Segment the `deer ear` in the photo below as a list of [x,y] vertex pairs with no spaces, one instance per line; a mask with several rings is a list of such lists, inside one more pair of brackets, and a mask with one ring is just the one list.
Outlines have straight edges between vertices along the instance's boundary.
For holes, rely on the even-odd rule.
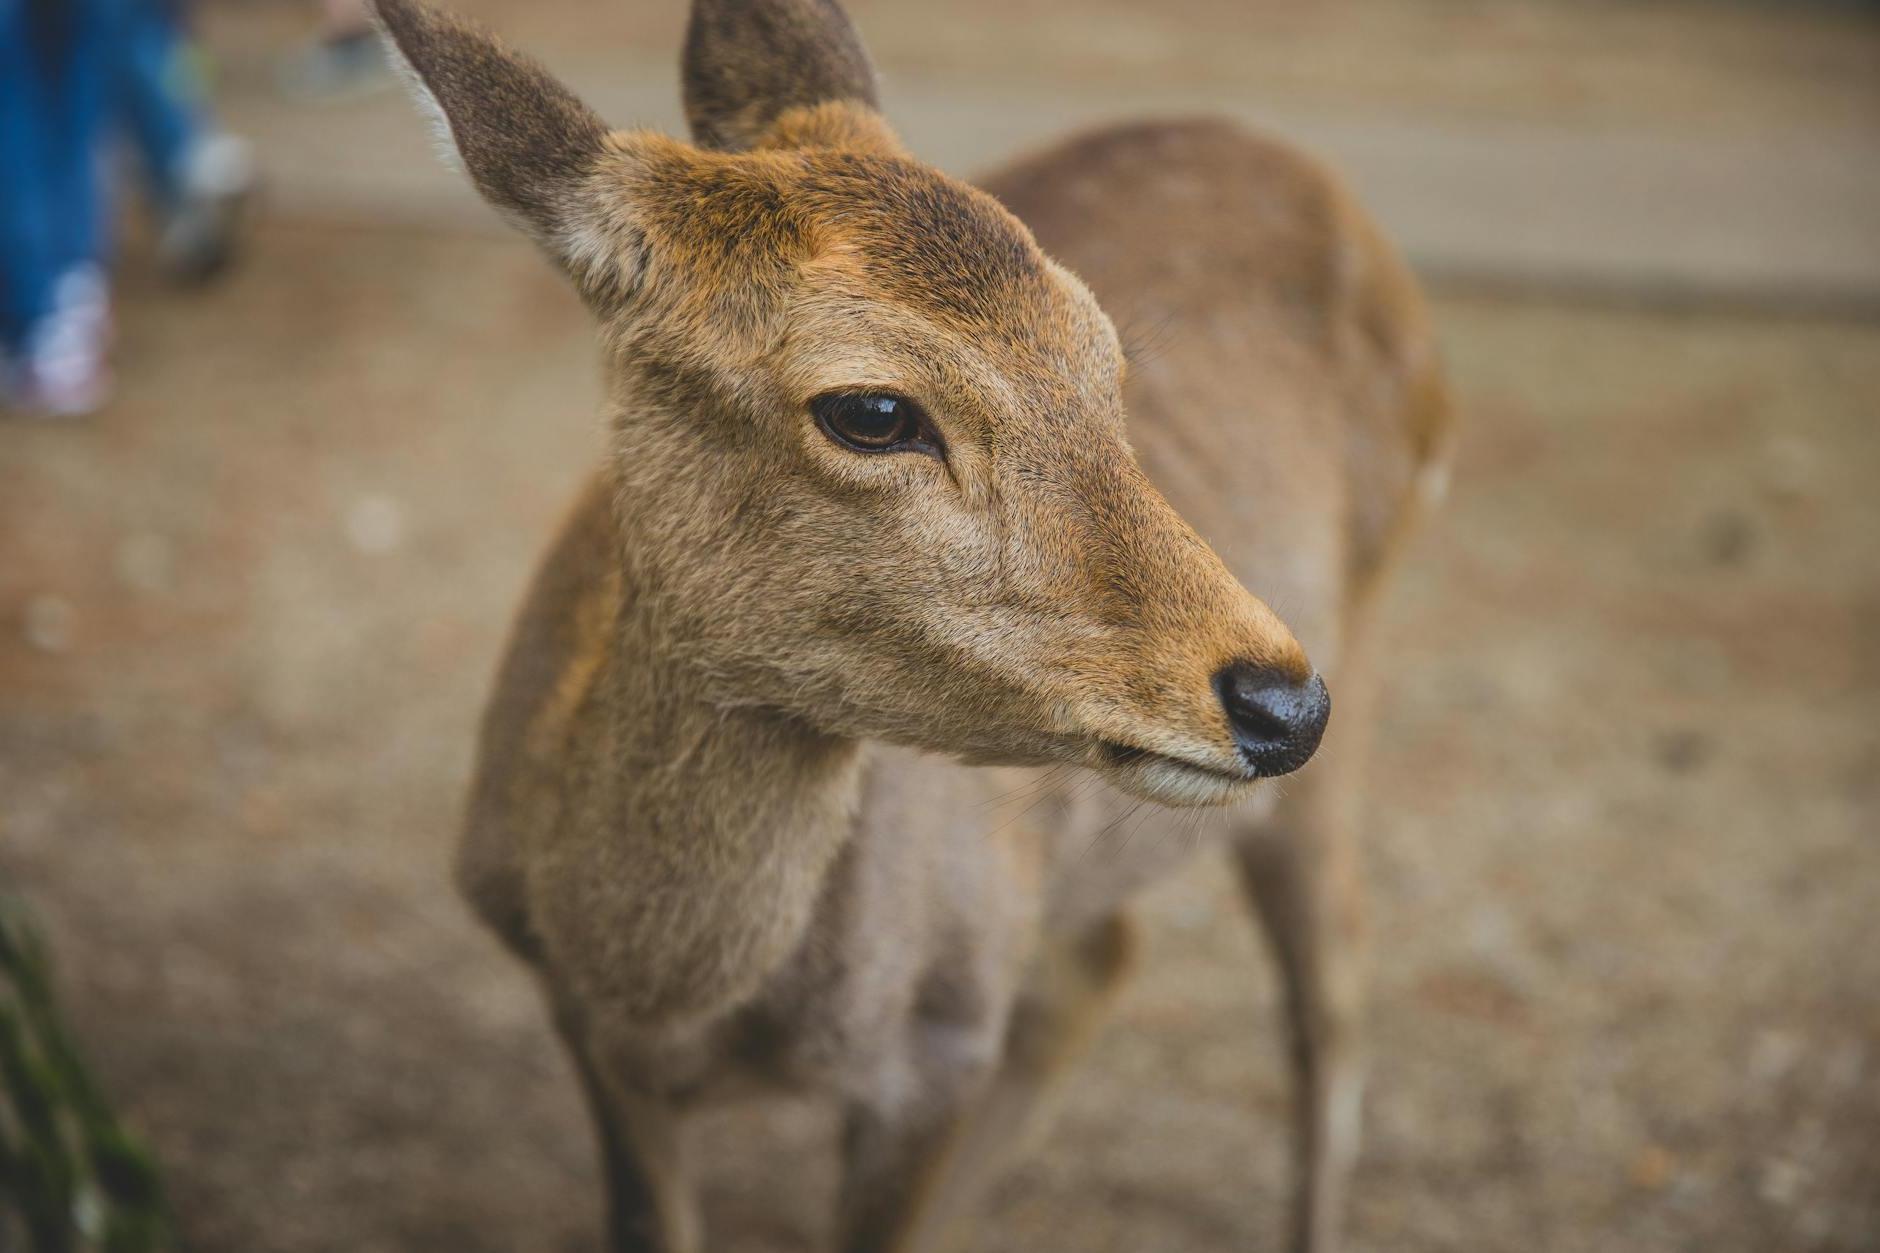
[[685,110],[697,143],[702,147],[736,151],[758,146],[794,146],[802,144],[899,148],[880,117],[874,70],[854,28],[835,0],[694,0],[685,45],[682,72]]
[[415,0],[373,0],[388,41],[408,69],[418,99],[440,124],[441,137],[458,158],[483,196],[542,245],[586,289],[596,262],[603,207],[592,189],[591,175],[609,152],[606,127],[597,115],[537,63],[507,50],[491,36]]

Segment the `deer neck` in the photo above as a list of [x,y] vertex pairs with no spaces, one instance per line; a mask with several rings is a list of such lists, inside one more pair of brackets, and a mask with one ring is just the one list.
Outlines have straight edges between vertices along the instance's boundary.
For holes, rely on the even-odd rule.
[[794,952],[813,915],[827,873],[851,830],[859,788],[859,744],[828,735],[785,713],[713,702],[702,676],[688,665],[661,626],[657,591],[630,587],[619,596],[614,643],[597,681],[598,704],[588,732],[600,751],[594,764],[606,779],[606,818],[598,826],[624,873],[615,900],[614,942],[627,945],[645,1014],[658,1019],[707,1015],[742,1004]]

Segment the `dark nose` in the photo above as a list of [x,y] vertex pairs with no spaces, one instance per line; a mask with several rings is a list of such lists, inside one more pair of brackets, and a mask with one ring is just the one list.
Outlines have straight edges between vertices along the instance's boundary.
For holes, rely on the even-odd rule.
[[1318,747],[1330,714],[1330,698],[1324,683],[1315,672],[1304,682],[1250,663],[1234,663],[1216,676],[1216,687],[1241,756],[1258,775],[1268,777],[1287,774],[1305,765]]

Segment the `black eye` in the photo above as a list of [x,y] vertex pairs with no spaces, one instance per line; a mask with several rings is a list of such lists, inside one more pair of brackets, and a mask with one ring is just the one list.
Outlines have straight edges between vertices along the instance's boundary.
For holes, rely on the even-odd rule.
[[910,451],[937,453],[939,444],[922,410],[910,399],[886,393],[830,393],[810,401],[811,410],[826,433],[835,441],[857,451],[872,453]]

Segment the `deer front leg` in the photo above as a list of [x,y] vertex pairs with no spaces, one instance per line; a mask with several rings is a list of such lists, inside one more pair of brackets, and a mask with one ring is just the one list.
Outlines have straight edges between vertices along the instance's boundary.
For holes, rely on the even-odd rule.
[[1294,1089],[1292,1246],[1296,1253],[1329,1253],[1336,1248],[1347,1183],[1358,1147],[1363,1076],[1359,1034],[1363,987],[1359,892],[1355,877],[1343,867],[1344,854],[1322,846],[1320,831],[1275,831],[1245,840],[1238,850],[1241,870],[1281,976]]
[[1120,913],[1077,935],[1050,941],[1007,1025],[996,1067],[925,1116],[888,1116],[862,1107],[851,1111],[845,1144],[844,1253],[945,1253],[960,1246],[964,1229],[1006,1167],[1038,1128],[1056,1082],[1086,1048],[1107,1006],[1133,964],[1137,945],[1134,925]]
[[652,1093],[634,1090],[630,1085],[611,1081],[594,1059],[598,1052],[573,1028],[564,1024],[562,1032],[596,1128],[608,1215],[608,1253],[701,1253],[701,1231],[696,1199],[685,1167],[678,1115],[669,1102]]
[[1294,1087],[1292,1246],[1296,1253],[1332,1253],[1338,1246],[1347,1185],[1359,1145],[1363,1067],[1360,1038],[1365,976],[1365,945],[1362,871],[1353,820],[1370,723],[1369,672],[1351,655],[1335,688],[1339,706],[1316,761],[1300,774],[1269,819],[1240,833],[1235,846],[1241,877],[1281,976]]
[[843,1149],[844,1168],[840,1216],[842,1253],[930,1253],[944,1246],[944,1219],[935,1204],[934,1184],[946,1158],[954,1152],[965,1112],[956,1103],[945,1108],[887,1110],[866,1105],[851,1106],[845,1118]]

